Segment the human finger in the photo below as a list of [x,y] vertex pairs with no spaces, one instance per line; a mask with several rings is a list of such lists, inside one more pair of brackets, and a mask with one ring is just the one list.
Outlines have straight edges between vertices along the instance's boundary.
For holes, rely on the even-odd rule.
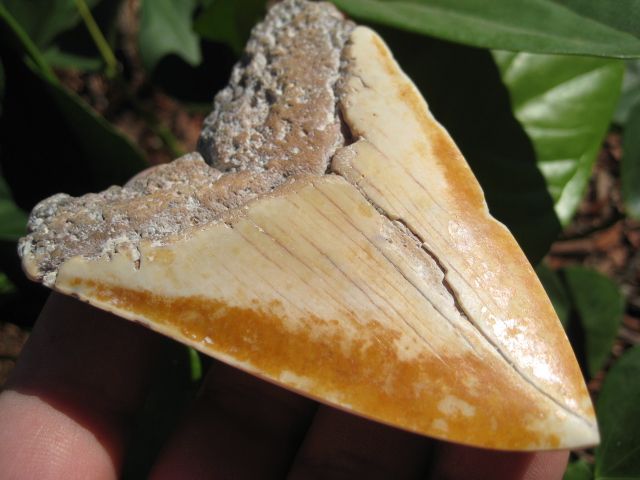
[[159,347],[159,337],[146,329],[70,298],[53,294],[47,303],[19,359],[5,390],[0,397],[0,478],[116,478],[121,464],[129,419],[142,402],[155,354]]
[[157,479],[190,478],[228,478],[241,479],[284,478],[293,457],[301,442],[316,409],[316,403],[310,400],[218,362],[213,363],[200,393],[153,469],[152,478]]
[[444,442],[439,444],[430,478],[441,480],[452,480],[473,478],[480,480],[486,479],[515,480],[557,480],[561,479],[566,468],[568,457],[568,451],[555,451],[531,453],[527,452],[510,452],[482,449]]
[[427,472],[431,440],[352,415],[330,407],[321,406],[295,459],[289,474],[290,479],[326,478],[337,479],[366,478],[371,479],[395,478],[393,479],[419,478]]

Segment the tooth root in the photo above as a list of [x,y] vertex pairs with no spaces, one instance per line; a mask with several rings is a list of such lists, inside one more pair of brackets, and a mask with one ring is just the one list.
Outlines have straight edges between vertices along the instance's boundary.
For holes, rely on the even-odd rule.
[[[126,185],[76,199],[60,194],[38,204],[30,218],[31,233],[19,243],[25,273],[53,288],[140,323],[246,371],[339,408],[410,431],[480,447],[519,450],[581,447],[598,443],[598,432],[591,403],[571,348],[541,285],[510,233],[489,215],[480,187],[449,135],[433,118],[418,91],[399,68],[381,39],[372,31],[344,20],[330,4],[285,0],[276,5],[248,44],[249,63],[235,67],[230,86],[219,95],[202,137],[204,151],[218,166],[210,167],[195,153],[141,174]],[[344,147],[346,129],[356,141]],[[300,67],[307,59],[314,69]]]

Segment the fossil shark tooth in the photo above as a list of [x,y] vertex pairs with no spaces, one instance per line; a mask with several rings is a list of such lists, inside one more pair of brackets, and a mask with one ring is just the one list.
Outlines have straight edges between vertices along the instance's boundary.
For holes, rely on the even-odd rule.
[[593,409],[573,353],[551,305],[533,271],[509,231],[489,215],[481,189],[452,139],[431,115],[421,95],[399,67],[377,33],[349,22],[330,4],[285,0],[272,8],[264,21],[254,29],[242,62],[235,67],[228,87],[218,94],[200,140],[199,151],[148,171],[123,186],[75,198],[60,193],[38,204],[30,216],[30,233],[18,245],[25,271],[34,280],[156,330],[216,358],[275,383],[350,412],[414,432],[481,447],[517,450],[568,448],[593,445],[599,440]]

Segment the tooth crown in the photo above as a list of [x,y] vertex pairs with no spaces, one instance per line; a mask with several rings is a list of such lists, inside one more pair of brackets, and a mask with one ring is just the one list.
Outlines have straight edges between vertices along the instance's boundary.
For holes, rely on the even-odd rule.
[[425,102],[375,32],[348,22],[329,4],[287,0],[276,5],[252,34],[245,59],[234,69],[230,85],[218,95],[201,137],[200,150],[213,167],[195,153],[154,169],[119,187],[75,199],[61,194],[44,201],[32,211],[29,235],[19,243],[25,271],[35,280],[145,325],[255,375],[356,414],[422,434],[483,447],[518,450],[578,447],[598,443],[598,433],[591,403],[570,346],[540,283],[508,230],[489,215],[481,189],[453,141],[431,115]]

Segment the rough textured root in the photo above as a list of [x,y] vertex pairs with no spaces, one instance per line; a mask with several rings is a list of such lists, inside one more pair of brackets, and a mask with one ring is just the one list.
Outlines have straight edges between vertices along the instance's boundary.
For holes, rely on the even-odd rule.
[[242,60],[235,66],[228,86],[216,96],[212,113],[206,118],[198,149],[213,167],[206,165],[198,153],[190,154],[169,164],[151,169],[122,187],[112,187],[101,193],[75,198],[62,194],[52,196],[35,207],[29,221],[30,235],[19,242],[19,255],[34,267],[28,269],[28,274],[50,286],[55,282],[57,269],[66,260],[77,255],[93,258],[112,255],[116,251],[130,251],[134,261],[140,240],[145,239],[161,243],[168,238],[220,219],[221,215],[239,208],[258,196],[268,194],[278,187],[300,176],[324,174],[332,155],[345,142],[336,104],[335,86],[339,76],[342,49],[354,25],[345,19],[332,5],[301,0],[285,0],[272,8],[264,21],[255,27]]
[[228,86],[216,95],[213,112],[207,117],[199,144],[199,151],[208,162],[222,171],[278,169],[286,176],[302,172],[319,174],[323,173],[333,152],[344,143],[340,119],[337,113],[334,87],[340,76],[340,64],[342,49],[354,27],[331,4],[286,0],[272,8],[264,21],[255,28],[245,50],[243,58],[235,67]]

